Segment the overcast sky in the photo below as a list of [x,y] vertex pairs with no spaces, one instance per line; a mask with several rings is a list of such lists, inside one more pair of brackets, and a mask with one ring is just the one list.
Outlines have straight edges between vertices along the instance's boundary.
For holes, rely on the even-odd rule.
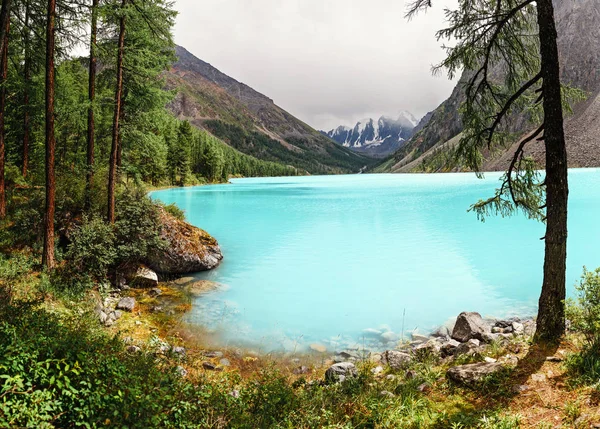
[[178,0],[175,6],[179,13],[175,29],[175,41],[206,62],[273,99],[275,103],[315,128],[328,130],[339,125],[352,125],[364,117],[394,116],[404,109],[412,112],[418,119],[448,97],[454,85],[444,76],[433,77],[430,71],[431,65],[440,61],[444,55],[434,32],[444,26],[444,7],[455,7],[457,0],[439,0],[434,2],[434,8],[408,22],[404,19],[405,0]]

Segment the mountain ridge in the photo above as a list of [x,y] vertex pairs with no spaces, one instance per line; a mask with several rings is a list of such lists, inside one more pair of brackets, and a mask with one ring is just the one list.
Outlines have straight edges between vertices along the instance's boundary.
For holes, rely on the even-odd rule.
[[174,90],[177,94],[168,107],[177,118],[188,120],[195,126],[206,130],[241,152],[266,160],[295,166],[311,174],[330,174],[359,172],[373,160],[341,146],[275,104],[273,100],[250,87],[223,73],[213,66],[195,56],[181,46],[176,46],[177,60],[165,76],[167,88]]
[[[600,90],[600,28],[597,24],[600,20],[600,3],[596,0],[554,0],[557,29],[562,82],[582,89],[593,96],[588,101],[575,106],[575,117],[566,117],[565,126],[570,131],[566,133],[569,158],[569,166],[600,166],[600,134],[594,134],[583,128],[578,128],[574,124],[593,123],[591,119],[596,117],[596,92]],[[434,110],[424,124],[418,126],[412,138],[396,152],[373,169],[374,172],[449,171],[461,169],[453,164],[450,154],[458,142],[456,138],[462,130],[459,108],[464,99],[463,85],[470,75],[467,70],[462,76],[449,97]],[[514,145],[499,153],[489,154],[483,166],[485,170],[503,170],[506,166],[506,158],[510,156],[518,141]],[[525,153],[533,157],[541,168],[545,165],[543,144],[529,144]],[[526,133],[532,127],[523,115],[515,115],[511,120],[511,130],[518,133]]]
[[411,137],[413,129],[418,125],[418,121],[410,112],[402,111],[396,119],[385,115],[380,116],[377,120],[370,118],[363,119],[357,122],[354,127],[340,126],[329,131],[320,131],[325,135],[341,145],[355,151],[377,157],[382,157],[391,153],[403,145],[405,141]]

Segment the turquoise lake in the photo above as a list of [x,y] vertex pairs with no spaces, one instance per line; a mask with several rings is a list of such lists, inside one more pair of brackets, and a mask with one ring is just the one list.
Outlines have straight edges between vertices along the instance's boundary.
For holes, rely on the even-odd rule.
[[[499,183],[499,173],[488,173],[483,180],[466,173],[425,175],[362,175],[235,179],[230,184],[155,191],[150,196],[166,203],[174,203],[184,210],[188,221],[206,230],[218,239],[225,258],[219,268],[194,276],[223,284],[222,288],[195,299],[187,320],[213,330],[225,345],[248,346],[263,350],[303,350],[313,343],[324,344],[329,350],[353,347],[385,348],[415,330],[425,333],[451,320],[462,311],[476,311],[491,317],[535,315],[542,279],[544,225],[520,216],[506,218],[492,217],[481,223],[467,208],[478,199],[490,196]],[[568,263],[567,281],[570,293],[585,267],[596,268],[600,262],[600,169],[576,169],[569,172],[570,185]]]

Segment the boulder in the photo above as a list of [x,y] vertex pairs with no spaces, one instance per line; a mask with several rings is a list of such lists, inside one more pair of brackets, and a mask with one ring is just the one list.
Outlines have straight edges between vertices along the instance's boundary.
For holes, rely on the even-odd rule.
[[145,265],[136,263],[129,263],[121,265],[118,269],[118,278],[124,278],[131,287],[140,288],[155,288],[158,284],[158,277],[156,273]]
[[216,267],[223,258],[218,242],[206,232],[172,216],[163,209],[158,208],[161,227],[161,237],[167,244],[164,248],[154,252],[149,256],[147,261],[148,265],[159,273],[170,274],[183,274],[209,270]]
[[451,339],[450,340],[442,345],[441,349],[441,353],[442,357],[445,357],[453,355],[458,347],[462,344],[461,343],[455,340]]
[[496,363],[478,362],[480,363],[469,364],[452,367],[447,371],[447,376],[452,380],[459,383],[468,384],[479,381],[485,377],[498,372],[505,368],[501,363]]
[[408,353],[392,350],[387,350],[382,355],[382,362],[386,364],[394,370],[398,370],[402,369],[410,362],[412,358]]
[[131,297],[123,297],[125,298],[121,298],[117,305],[117,309],[131,312],[135,309],[136,302],[135,298]]
[[491,327],[488,323],[484,321],[480,314],[476,312],[461,312],[457,318],[451,337],[456,340],[462,342],[466,342],[473,338],[483,340],[483,334],[491,333]]
[[343,382],[347,379],[357,377],[358,373],[356,368],[354,364],[350,362],[340,362],[342,363],[337,363],[329,367],[325,373],[325,380],[328,382]]

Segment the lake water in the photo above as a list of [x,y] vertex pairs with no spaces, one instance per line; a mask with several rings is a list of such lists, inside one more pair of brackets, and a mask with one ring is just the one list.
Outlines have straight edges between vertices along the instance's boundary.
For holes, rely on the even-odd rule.
[[[483,315],[499,317],[534,315],[542,279],[544,225],[520,216],[505,218],[488,218],[484,224],[466,210],[474,201],[491,195],[499,183],[499,174],[489,173],[483,181],[470,174],[399,175],[365,175],[240,179],[231,180],[233,184],[164,190],[152,193],[153,198],[178,205],[191,223],[206,230],[219,240],[225,259],[217,269],[195,276],[223,284],[222,288],[195,300],[187,319],[217,332],[223,343],[256,347],[264,351],[275,349],[300,350],[318,342],[332,349],[356,346],[383,348],[416,329],[423,334],[452,319],[461,311],[478,311]],[[582,267],[594,268],[600,264],[600,169],[570,170],[569,238],[567,283],[570,290],[582,273]]]

